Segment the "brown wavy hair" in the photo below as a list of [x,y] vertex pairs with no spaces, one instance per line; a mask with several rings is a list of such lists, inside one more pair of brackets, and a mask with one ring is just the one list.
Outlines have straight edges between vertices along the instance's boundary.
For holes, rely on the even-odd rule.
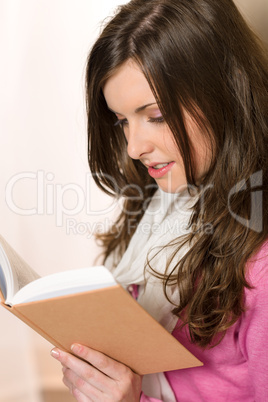
[[[267,238],[267,204],[268,68],[267,55],[260,41],[248,26],[231,0],[133,0],[122,6],[107,24],[91,50],[87,63],[86,82],[89,148],[89,167],[98,186],[107,193],[124,200],[124,207],[113,228],[101,237],[105,250],[105,259],[113,252],[119,259],[124,252],[144,212],[145,207],[155,192],[156,184],[140,161],[130,159],[127,153],[127,143],[121,128],[113,125],[117,119],[107,107],[102,89],[107,80],[129,59],[134,60],[140,67],[150,86],[166,122],[171,130],[184,162],[188,185],[203,191],[203,203],[196,202],[190,223],[191,231],[185,238],[175,238],[176,251],[171,253],[170,260],[175,267],[172,273],[160,275],[153,269],[153,261],[149,261],[152,272],[162,278],[165,291],[169,285],[177,284],[181,296],[173,311],[189,328],[191,340],[201,346],[211,345],[239,318],[245,307],[243,303],[244,288],[249,286],[246,279],[245,265],[248,260]],[[191,142],[184,124],[183,109],[187,110],[203,129],[204,139],[210,141],[213,154],[209,168],[201,181],[197,183]],[[185,241],[193,244],[189,252],[179,261],[177,254]],[[214,229],[206,232],[202,228],[209,224]]]

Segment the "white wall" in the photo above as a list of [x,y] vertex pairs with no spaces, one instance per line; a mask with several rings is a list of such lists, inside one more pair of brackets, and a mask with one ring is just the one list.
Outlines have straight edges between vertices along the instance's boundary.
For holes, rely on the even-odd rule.
[[[93,240],[92,231],[106,226],[112,218],[112,212],[106,213],[107,209],[114,210],[110,200],[99,192],[88,175],[86,148],[85,116],[83,86],[85,64],[87,53],[100,28],[100,23],[117,5],[126,1],[112,0],[0,0],[0,46],[1,52],[0,75],[0,211],[1,233],[41,275],[92,264],[99,251]],[[50,345],[3,309],[0,309],[0,402],[39,402],[39,386],[60,387],[61,372],[59,367],[49,356]],[[238,4],[268,43],[268,0],[237,0]],[[88,208],[81,205],[85,199],[89,202]]]
[[234,0],[240,10],[254,30],[256,31],[268,47],[268,0]]
[[[91,233],[99,221],[106,225],[112,214],[101,213],[112,203],[97,190],[89,175],[87,163],[84,97],[84,73],[87,54],[94,39],[100,31],[100,23],[122,0],[99,0],[95,2],[88,0],[0,0],[0,46],[1,52],[0,75],[0,218],[1,225],[0,232],[41,275],[93,264],[99,251],[95,244]],[[39,383],[58,386],[61,375],[60,368],[49,356],[50,345],[1,308],[0,313],[1,330],[0,335],[0,402],[38,402]],[[86,198],[88,202],[87,208],[82,205]],[[5,201],[6,185],[8,195]]]

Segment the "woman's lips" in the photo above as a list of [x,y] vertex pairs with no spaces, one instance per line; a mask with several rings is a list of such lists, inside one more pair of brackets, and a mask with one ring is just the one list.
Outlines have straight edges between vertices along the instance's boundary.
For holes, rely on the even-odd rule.
[[168,163],[159,163],[149,166],[148,171],[149,174],[152,178],[157,179],[162,177],[170,171],[173,166],[175,162],[170,162]]

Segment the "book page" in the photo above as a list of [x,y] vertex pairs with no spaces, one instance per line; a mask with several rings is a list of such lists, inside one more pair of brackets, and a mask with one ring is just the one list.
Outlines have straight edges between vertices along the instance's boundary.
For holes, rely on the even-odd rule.
[[30,283],[21,289],[11,300],[7,300],[7,304],[12,305],[17,305],[21,303],[36,301],[77,293],[80,293],[103,288],[115,286],[117,284],[109,270],[103,266],[93,266],[95,267],[90,267],[71,270],[60,272],[42,277],[37,280]]
[[3,267],[6,257],[2,248],[0,244],[0,290],[4,299],[6,299],[7,295],[7,283],[6,281]]
[[15,251],[5,240],[0,234],[0,280],[0,284],[2,292],[5,298],[10,298],[22,288],[29,283],[39,278],[40,277]]

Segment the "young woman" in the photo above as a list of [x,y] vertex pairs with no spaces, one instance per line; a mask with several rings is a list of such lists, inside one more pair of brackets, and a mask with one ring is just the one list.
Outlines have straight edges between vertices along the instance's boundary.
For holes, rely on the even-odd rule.
[[90,53],[87,69],[87,95],[90,168],[98,185],[106,192],[123,199],[122,211],[111,231],[101,237],[105,248],[105,264],[111,268],[115,276],[152,315],[205,365],[199,367],[140,377],[125,366],[98,352],[81,345],[73,345],[75,357],[57,349],[51,353],[63,364],[64,382],[78,401],[205,401],[268,401],[268,358],[266,341],[268,329],[267,154],[268,120],[268,65],[264,50],[241,16],[231,0],[133,0],[122,7],[106,26]]

